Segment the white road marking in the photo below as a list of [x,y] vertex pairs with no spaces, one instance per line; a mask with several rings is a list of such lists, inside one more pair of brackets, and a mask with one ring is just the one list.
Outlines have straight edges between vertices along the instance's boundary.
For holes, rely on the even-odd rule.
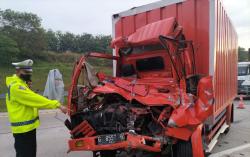
[[243,145],[236,147],[235,147],[231,149],[226,150],[215,154],[210,155],[209,157],[220,157],[224,155],[229,155],[235,152],[248,148],[250,148],[250,143],[248,144]]

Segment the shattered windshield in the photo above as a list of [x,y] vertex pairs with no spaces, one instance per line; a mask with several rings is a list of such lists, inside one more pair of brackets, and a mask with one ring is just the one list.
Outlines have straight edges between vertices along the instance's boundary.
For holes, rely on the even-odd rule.
[[238,76],[241,76],[248,75],[248,66],[239,66],[238,69]]

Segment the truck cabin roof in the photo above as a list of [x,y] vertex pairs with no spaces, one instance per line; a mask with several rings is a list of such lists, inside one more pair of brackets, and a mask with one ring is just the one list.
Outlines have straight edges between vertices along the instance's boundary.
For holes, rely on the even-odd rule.
[[142,27],[137,30],[132,34],[128,36],[121,36],[114,39],[111,44],[111,47],[116,48],[133,47],[147,45],[153,45],[160,44],[159,36],[167,36],[175,38],[177,36],[182,32],[182,27],[178,26],[176,19],[174,17],[170,17],[172,18],[169,18],[152,23],[146,25]]

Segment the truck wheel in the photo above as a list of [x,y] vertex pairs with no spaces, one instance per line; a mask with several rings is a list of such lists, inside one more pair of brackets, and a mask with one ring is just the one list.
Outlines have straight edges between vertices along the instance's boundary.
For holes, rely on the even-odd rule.
[[93,157],[116,157],[116,151],[94,151],[93,153]]
[[187,141],[189,142],[185,141],[181,141],[177,143],[174,147],[174,157],[193,157],[192,148],[191,142]]

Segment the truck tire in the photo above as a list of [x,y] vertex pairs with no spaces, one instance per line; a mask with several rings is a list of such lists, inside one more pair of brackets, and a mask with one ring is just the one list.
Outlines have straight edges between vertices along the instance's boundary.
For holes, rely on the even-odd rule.
[[192,145],[190,141],[179,141],[174,147],[174,157],[193,157],[192,149]]
[[93,153],[93,157],[116,157],[116,151],[94,151]]

